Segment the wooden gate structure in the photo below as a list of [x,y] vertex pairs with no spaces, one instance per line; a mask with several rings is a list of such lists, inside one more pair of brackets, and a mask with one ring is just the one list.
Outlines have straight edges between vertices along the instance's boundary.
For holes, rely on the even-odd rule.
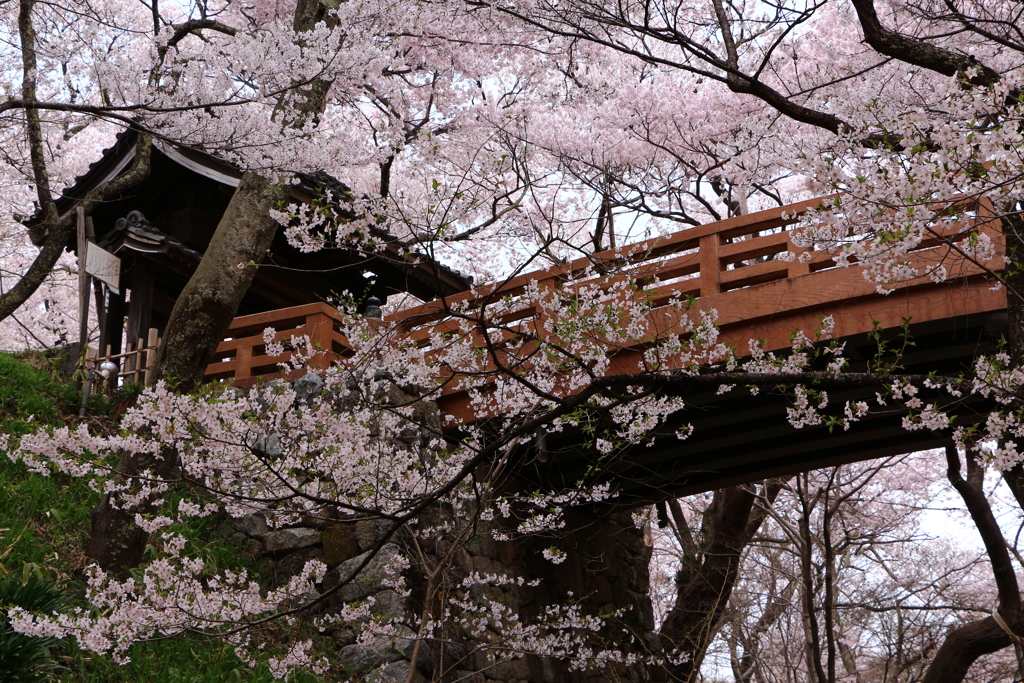
[[[990,273],[951,247],[948,240],[963,229],[955,227],[925,242],[912,254],[915,262],[944,266],[949,276],[943,283],[921,278],[901,283],[889,295],[880,295],[857,267],[840,268],[825,254],[813,252],[803,259],[786,261],[777,257],[783,252],[803,253],[791,240],[793,230],[800,227],[803,213],[822,202],[821,198],[696,227],[527,274],[384,316],[381,325],[396,328],[424,346],[438,330],[455,329],[450,307],[502,299],[520,301],[520,308],[506,315],[505,320],[527,319],[539,312],[531,298],[521,296],[531,282],[546,287],[594,282],[614,266],[612,279],[633,276],[637,281],[658,283],[638,293],[658,306],[677,294],[694,298],[691,313],[716,309],[723,341],[745,350],[749,339],[763,339],[765,350],[788,349],[793,330],[814,330],[823,314],[835,317],[834,338],[843,339],[852,361],[873,356],[872,329],[897,330],[909,319],[915,344],[902,361],[908,372],[954,373],[967,369],[975,355],[992,350],[1005,322],[1006,292],[994,288]],[[633,504],[804,470],[945,445],[949,436],[903,430],[900,411],[872,416],[840,435],[821,427],[796,430],[786,423],[784,397],[722,397],[712,394],[687,397],[687,407],[674,421],[695,426],[689,440],[656,439],[653,447],[639,447],[610,467],[624,501]],[[236,318],[205,376],[243,386],[276,376],[277,364],[288,358],[267,356],[262,330],[273,326],[278,340],[305,335],[322,351],[318,362],[324,365],[347,349],[336,312],[325,304],[309,304]],[[570,486],[586,473],[593,456],[580,449],[571,434],[550,435],[545,446],[558,457],[539,458],[530,466],[539,484],[555,487]],[[437,403],[452,427],[488,417],[473,413],[466,393],[451,387],[440,396]],[[983,201],[970,210],[971,229],[986,233],[1002,249],[1001,224]],[[643,349],[622,349],[615,357],[613,372],[630,372]],[[873,396],[874,391],[849,390],[834,396],[834,402]]]

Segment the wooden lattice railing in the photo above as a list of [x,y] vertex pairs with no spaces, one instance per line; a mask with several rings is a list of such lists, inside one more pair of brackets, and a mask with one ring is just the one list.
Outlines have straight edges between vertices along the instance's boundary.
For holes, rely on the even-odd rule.
[[340,316],[334,308],[324,303],[315,303],[235,318],[228,331],[228,338],[218,346],[214,362],[207,367],[205,376],[208,381],[227,380],[238,386],[248,387],[260,379],[279,376],[279,364],[291,359],[292,351],[287,349],[284,354],[275,356],[267,355],[264,330],[272,327],[275,331],[273,341],[288,344],[293,337],[309,337],[311,346],[316,352],[308,364],[325,369],[329,363],[347,350],[345,338],[338,330]]
[[[792,230],[805,224],[804,212],[829,198],[820,198],[696,227],[527,274],[386,316],[384,321],[395,324],[413,339],[424,345],[436,330],[454,326],[447,313],[453,306],[520,297],[518,308],[503,315],[502,323],[539,314],[535,300],[521,296],[533,281],[541,288],[560,286],[570,288],[601,282],[606,287],[629,276],[638,282],[653,282],[642,293],[657,308],[674,296],[694,297],[697,311],[716,308],[723,328],[779,316],[797,310],[837,305],[876,295],[875,286],[865,280],[859,268],[838,268],[826,252],[808,252],[792,243]],[[945,265],[949,280],[982,274],[984,269],[950,250],[945,236],[965,237],[964,225],[952,225],[918,245],[913,257],[918,265]],[[981,201],[970,213],[971,228],[988,234],[997,246],[1002,244],[1001,225],[993,216],[991,205]],[[765,338],[767,350],[787,347],[792,327],[783,334]],[[901,284],[901,288],[931,285],[926,277]],[[900,325],[901,316],[891,320],[875,318],[883,327]],[[777,257],[786,251],[798,257],[787,261]],[[857,326],[865,324],[870,331],[873,319],[855,322]]]
[[[715,308],[724,340],[742,349],[749,338],[763,338],[767,350],[787,347],[792,329],[813,329],[821,315],[838,310],[836,337],[867,332],[876,324],[895,328],[910,314],[916,322],[1005,309],[1005,294],[992,291],[983,268],[949,249],[941,234],[919,246],[913,258],[922,263],[943,263],[951,281],[937,285],[924,278],[901,284],[898,296],[881,297],[856,268],[837,268],[827,254],[814,252],[804,260],[781,260],[781,252],[803,253],[791,240],[793,227],[800,227],[804,212],[823,200],[813,200],[700,226],[523,275],[385,316],[381,324],[426,347],[435,333],[457,328],[450,309],[462,305],[477,306],[500,299],[512,307],[504,312],[500,321],[506,324],[538,315],[537,301],[524,295],[530,282],[542,288],[571,288],[596,282],[605,287],[630,276],[638,283],[651,283],[638,293],[657,307],[676,294],[695,298],[693,312]],[[317,303],[236,318],[206,373],[207,380],[229,381],[243,387],[279,375],[279,364],[291,358],[288,351],[279,356],[267,356],[264,329],[275,328],[274,341],[287,342],[293,337],[308,336],[316,352],[311,365],[323,367],[347,351],[346,340],[339,330],[340,315],[328,305]],[[971,213],[972,228],[986,233],[999,245],[1002,241],[999,222],[991,218],[991,206],[979,202]],[[442,397],[442,409],[456,419],[473,419],[455,390]],[[619,371],[628,372],[634,360],[628,348],[620,353]],[[947,236],[959,234],[964,226],[946,227]]]

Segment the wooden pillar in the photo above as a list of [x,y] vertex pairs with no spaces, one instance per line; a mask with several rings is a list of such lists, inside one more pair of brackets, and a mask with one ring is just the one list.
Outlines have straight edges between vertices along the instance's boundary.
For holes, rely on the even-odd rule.
[[309,361],[310,366],[319,369],[325,369],[330,366],[333,336],[333,319],[321,312],[307,315],[305,326],[314,350],[319,351]]
[[79,205],[76,210],[77,253],[78,267],[79,299],[79,354],[82,354],[88,343],[89,292],[89,277],[86,271],[86,256],[87,246],[86,219],[83,206]]
[[112,354],[120,354],[123,347],[125,310],[126,306],[123,290],[119,293],[109,290],[106,309],[103,317],[104,345],[110,348]]
[[154,282],[152,269],[148,267],[147,261],[137,258],[132,269],[131,280],[131,296],[128,307],[127,338],[134,343],[138,339],[146,336],[147,332],[152,325],[152,317]]
[[[552,321],[543,304],[546,302],[549,306],[559,298],[559,282],[554,276],[537,281],[538,299],[534,304],[534,317],[533,321],[534,333],[539,342],[545,342],[553,344],[559,344],[560,340],[551,328],[555,327],[557,320]],[[480,348],[485,348],[484,336],[488,335],[488,331],[479,325],[474,329],[473,336],[474,345]],[[497,360],[504,360],[504,358],[493,358],[488,358],[486,371],[497,370]],[[528,355],[533,352],[535,348],[526,348],[522,351]]]
[[97,359],[99,355],[99,349],[97,348],[89,347],[85,353],[85,365],[87,369],[93,367],[96,363]]
[[721,236],[717,232],[700,237],[699,242],[701,297],[721,293],[721,262],[719,254],[719,247],[721,243]]
[[237,349],[236,354],[236,368],[234,372],[234,380],[240,380],[247,379],[252,377],[252,347],[248,346],[244,346]]
[[149,385],[152,383],[152,372],[155,365],[156,357],[156,352],[160,341],[158,335],[158,330],[155,328],[149,328],[145,353],[145,364],[142,379],[144,384]]
[[[133,345],[137,351],[144,346],[144,337],[151,326],[153,299],[154,278],[151,269],[145,259],[135,258],[131,274],[131,296],[128,305],[128,316],[126,333],[129,345]],[[125,359],[124,371],[137,373],[133,376],[133,381],[139,381],[138,373],[142,368],[142,357],[137,355]]]

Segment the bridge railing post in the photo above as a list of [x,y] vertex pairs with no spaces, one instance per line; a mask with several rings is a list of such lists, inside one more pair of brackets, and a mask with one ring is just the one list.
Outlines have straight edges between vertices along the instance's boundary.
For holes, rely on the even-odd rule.
[[306,351],[312,354],[308,362],[308,366],[321,370],[325,369],[331,364],[333,320],[321,311],[306,316],[305,329],[312,347]]
[[535,311],[533,319],[534,332],[538,338],[544,338],[546,334],[545,328],[549,321],[549,317],[543,304],[544,300],[549,298],[552,299],[557,296],[556,289],[557,284],[555,278],[551,277],[536,281],[540,300],[535,303]]
[[700,290],[701,297],[721,293],[721,260],[719,254],[719,247],[722,241],[720,233],[713,233],[699,237],[700,274]]
[[786,226],[787,244],[788,251],[798,257],[789,262],[787,268],[787,277],[791,278],[797,276],[811,273],[810,261],[801,261],[800,256],[807,251],[807,249],[795,246],[792,240],[792,226]]

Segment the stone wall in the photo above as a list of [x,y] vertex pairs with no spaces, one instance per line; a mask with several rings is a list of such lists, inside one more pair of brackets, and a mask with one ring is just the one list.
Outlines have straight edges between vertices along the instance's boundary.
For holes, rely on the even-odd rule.
[[[495,600],[529,623],[542,618],[548,605],[576,603],[584,613],[608,616],[621,610],[623,616],[612,618],[594,645],[639,652],[653,640],[654,620],[648,593],[648,565],[651,553],[629,515],[621,513],[598,517],[576,509],[568,514],[566,533],[556,541],[566,553],[565,561],[555,566],[540,555],[551,539],[494,540],[484,529],[461,548],[434,547],[432,555],[452,551],[453,562],[445,577],[448,585],[457,587],[462,579],[473,574],[525,578],[524,585],[476,585],[469,590],[481,605]],[[331,597],[328,609],[373,598],[371,612],[399,623],[394,635],[358,644],[356,630],[342,627],[331,632],[338,658],[352,674],[383,683],[407,681],[410,670],[419,616],[423,608],[423,575],[405,542],[387,542],[361,573]],[[311,560],[323,561],[330,569],[318,589],[325,592],[353,574],[388,528],[387,522],[305,520],[305,525],[270,530],[262,516],[257,514],[222,524],[220,532],[239,543],[248,543],[261,561],[262,574],[280,586]],[[593,681],[645,681],[651,677],[645,666],[611,666],[599,670],[571,671],[560,659],[533,655],[509,659],[496,631],[475,638],[457,629],[448,629],[439,637],[426,640],[421,647],[413,680],[467,681],[473,683],[589,683]],[[393,568],[408,565],[404,578],[412,591],[406,596],[387,584]]]

